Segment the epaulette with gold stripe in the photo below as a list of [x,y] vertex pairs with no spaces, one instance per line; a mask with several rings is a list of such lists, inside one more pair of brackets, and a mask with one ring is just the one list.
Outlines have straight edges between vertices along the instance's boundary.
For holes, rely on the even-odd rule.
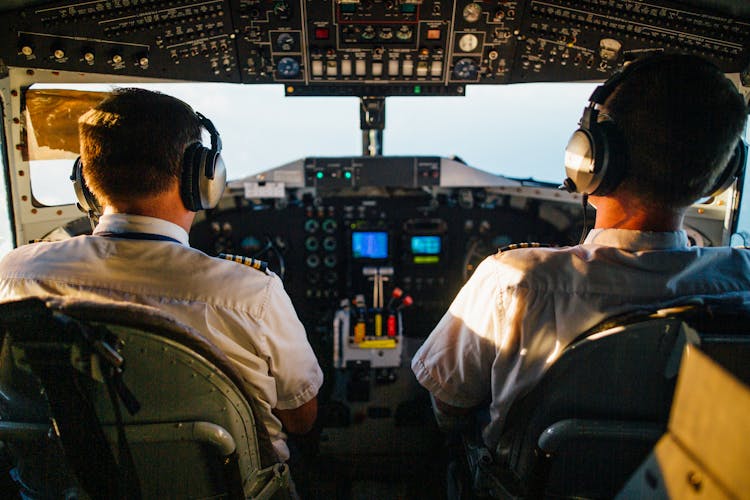
[[500,253],[508,251],[517,249],[530,248],[546,248],[552,245],[535,242],[522,242],[520,243],[516,243],[507,245],[500,248],[498,250]]
[[262,272],[266,271],[268,267],[268,263],[264,261],[250,257],[243,256],[239,255],[231,254],[220,253],[217,257],[227,260],[239,263],[253,268],[258,270]]

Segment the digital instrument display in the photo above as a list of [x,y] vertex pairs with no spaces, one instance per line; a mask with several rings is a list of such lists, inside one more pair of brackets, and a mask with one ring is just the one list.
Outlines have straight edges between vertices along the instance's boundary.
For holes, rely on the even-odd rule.
[[388,232],[379,232],[359,231],[352,233],[352,254],[355,259],[384,259],[388,257]]
[[430,236],[411,236],[411,252],[416,255],[438,255],[441,251],[441,237],[432,235]]

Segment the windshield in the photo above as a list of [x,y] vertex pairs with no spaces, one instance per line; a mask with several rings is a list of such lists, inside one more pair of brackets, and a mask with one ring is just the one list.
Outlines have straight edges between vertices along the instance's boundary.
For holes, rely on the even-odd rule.
[[[468,87],[466,97],[388,98],[386,102],[386,128],[383,135],[383,154],[388,155],[425,155],[449,157],[457,156],[470,165],[492,173],[558,183],[562,178],[562,151],[595,84],[566,83]],[[359,99],[352,97],[284,97],[282,86],[175,83],[171,84],[138,84],[142,87],[160,91],[182,99],[213,121],[222,136],[224,158],[230,179],[239,179],[308,156],[354,156],[362,153],[359,125]],[[59,187],[70,174],[71,154],[59,153],[60,160],[38,159],[31,164],[32,188],[35,199],[42,204],[53,205],[74,202],[73,189],[63,191]],[[108,91],[114,86],[94,85],[34,85],[33,90],[64,88],[93,91]]]
[[[383,155],[427,155],[459,158],[471,166],[499,175],[557,183],[563,179],[563,150],[596,83],[539,83],[498,86],[468,86],[465,97],[391,97],[386,100],[386,126],[383,136]],[[207,83],[172,83],[168,84],[141,84],[137,86],[160,91],[182,99],[212,120],[221,134],[224,147],[222,154],[228,169],[228,179],[239,179],[308,156],[353,156],[361,154],[361,133],[359,129],[359,99],[352,97],[285,97],[281,85],[238,85]],[[36,201],[44,205],[60,205],[76,201],[73,189],[60,189],[69,183],[70,168],[77,152],[46,151],[31,160],[32,193]],[[106,92],[118,85],[56,85],[34,85],[33,90],[66,89]],[[750,232],[750,203],[746,195],[742,205],[739,228],[747,236]],[[75,119],[67,125],[75,131]],[[732,243],[743,243],[736,236]]]

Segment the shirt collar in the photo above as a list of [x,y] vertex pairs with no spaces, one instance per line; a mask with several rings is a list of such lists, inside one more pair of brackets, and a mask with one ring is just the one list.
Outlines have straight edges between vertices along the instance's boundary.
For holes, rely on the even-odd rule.
[[187,232],[180,226],[171,222],[161,219],[147,216],[117,213],[115,214],[106,214],[101,216],[93,234],[106,232],[117,233],[137,233],[158,234],[170,237],[178,241],[185,246],[189,246],[189,237]]
[[614,247],[630,251],[658,250],[687,248],[689,246],[687,234],[684,230],[673,231],[669,232],[660,232],[644,231],[621,229],[592,229],[588,234],[583,244],[594,244]]

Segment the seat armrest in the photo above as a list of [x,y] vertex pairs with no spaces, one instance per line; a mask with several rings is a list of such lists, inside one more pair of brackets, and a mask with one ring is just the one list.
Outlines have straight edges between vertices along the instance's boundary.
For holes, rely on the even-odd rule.
[[633,441],[655,442],[663,435],[666,430],[663,425],[646,421],[604,421],[589,419],[567,419],[556,422],[545,429],[538,439],[538,447],[544,454],[551,455],[555,453],[568,442],[583,438],[610,439],[617,439]]

